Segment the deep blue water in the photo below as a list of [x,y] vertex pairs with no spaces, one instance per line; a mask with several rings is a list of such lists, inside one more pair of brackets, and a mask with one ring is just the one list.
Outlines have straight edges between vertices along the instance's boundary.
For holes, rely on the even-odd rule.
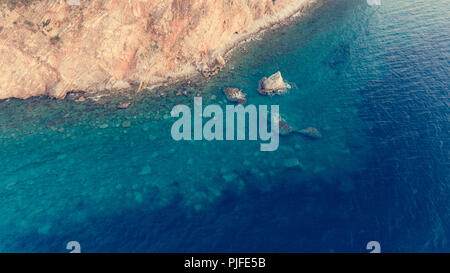
[[[379,241],[383,252],[427,252],[450,251],[449,94],[450,41],[449,2],[445,0],[382,1],[382,6],[370,6],[363,0],[321,1],[303,17],[245,45],[247,52],[237,49],[232,55],[227,68],[209,82],[147,90],[140,93],[91,98],[84,102],[67,99],[33,98],[25,101],[12,99],[0,102],[1,161],[0,170],[0,252],[66,252],[67,241],[79,241],[84,252],[366,252],[367,241]],[[278,104],[282,115],[288,123],[298,128],[313,126],[321,131],[323,138],[315,141],[295,135],[281,138],[279,150],[273,153],[259,152],[259,142],[242,141],[208,142],[203,141],[175,142],[170,136],[171,118],[167,115],[174,105],[181,103],[192,105],[194,95],[201,95],[205,103],[226,104],[222,89],[230,86],[242,88],[251,104]],[[260,96],[256,90],[258,80],[279,70],[293,87],[288,94],[271,98]],[[297,158],[303,165],[302,170],[284,168],[283,160]],[[123,101],[133,101],[130,109],[118,111],[114,106]],[[190,91],[191,97],[173,95],[178,90]]]

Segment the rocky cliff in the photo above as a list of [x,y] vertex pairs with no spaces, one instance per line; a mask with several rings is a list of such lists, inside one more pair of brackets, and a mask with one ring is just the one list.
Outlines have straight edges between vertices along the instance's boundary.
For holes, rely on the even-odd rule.
[[79,5],[68,5],[78,1],[48,0],[6,1],[2,0],[0,6],[0,99],[12,97],[23,98],[46,94],[59,98],[64,97],[67,92],[75,90],[93,91],[106,89],[117,90],[142,87],[164,82],[171,78],[181,77],[200,72],[207,74],[224,63],[222,55],[234,45],[258,31],[284,19],[300,10],[312,0],[96,0],[81,0]]

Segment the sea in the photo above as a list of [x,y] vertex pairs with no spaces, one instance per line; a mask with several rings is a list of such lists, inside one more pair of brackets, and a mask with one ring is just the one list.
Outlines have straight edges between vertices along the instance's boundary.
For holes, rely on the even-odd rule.
[[[366,0],[319,0],[298,17],[243,44],[229,54],[227,67],[211,79],[177,83],[141,91],[108,95],[72,93],[63,101],[43,96],[25,100],[11,99],[0,101],[0,252],[72,252],[74,247],[83,252],[371,252],[374,241],[380,252],[450,252],[450,94],[450,2],[446,0],[381,0],[380,6]],[[281,118],[296,129],[315,127],[323,138],[313,139],[297,134],[280,137],[278,150],[272,152],[260,151],[261,141],[243,140],[239,141],[173,140],[170,129],[176,120],[170,113],[175,105],[194,106],[194,97],[201,97],[205,106],[214,104],[225,108],[228,103],[222,90],[234,86],[247,94],[247,105],[278,105]],[[257,92],[259,80],[279,71],[291,87],[285,95],[263,96]],[[133,103],[126,109],[117,109],[117,105],[124,102]]]

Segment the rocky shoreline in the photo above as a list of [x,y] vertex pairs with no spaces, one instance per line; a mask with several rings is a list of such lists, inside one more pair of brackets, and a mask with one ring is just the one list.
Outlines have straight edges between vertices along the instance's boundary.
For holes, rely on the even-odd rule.
[[[3,8],[0,12],[0,17],[4,22],[1,26],[0,39],[3,43],[0,47],[0,100],[13,97],[25,99],[33,96],[46,95],[58,98],[64,98],[68,92],[80,90],[89,93],[104,91],[112,93],[128,90],[140,91],[145,88],[151,89],[201,76],[208,78],[213,76],[226,65],[225,56],[244,42],[300,13],[315,0],[278,0],[275,5],[272,1],[250,1],[255,6],[251,8],[240,4],[231,4],[233,9],[247,8],[242,14],[216,14],[217,18],[204,19],[201,12],[222,13],[221,8],[199,7],[196,0],[168,0],[161,4],[155,5],[135,0],[130,2],[130,6],[122,6],[123,2],[112,0],[106,0],[99,4],[86,3],[79,7],[68,7],[56,1],[49,0],[33,3],[28,7],[23,7],[10,11]],[[119,19],[125,21],[107,29],[101,28],[102,33],[94,37],[88,37],[94,31],[99,32],[97,24],[109,23],[110,18],[115,20]],[[163,17],[158,22],[143,16],[144,12],[157,13]],[[221,18],[229,25],[220,26],[219,30],[212,29]],[[206,40],[199,46],[196,39],[203,34]],[[258,7],[261,14],[255,15],[254,7]],[[145,37],[150,38],[151,44],[147,46],[146,41]],[[142,22],[146,22],[145,30],[141,29]],[[110,32],[118,31],[117,38]],[[195,26],[191,26],[194,19],[198,21]],[[243,22],[247,22],[247,26],[238,26]],[[117,39],[117,43],[106,44]],[[103,9],[97,13],[94,8]],[[170,14],[169,18],[165,18],[164,14]],[[29,18],[24,23],[22,18]],[[165,25],[166,29],[158,29]],[[24,70],[19,73],[17,68]]]

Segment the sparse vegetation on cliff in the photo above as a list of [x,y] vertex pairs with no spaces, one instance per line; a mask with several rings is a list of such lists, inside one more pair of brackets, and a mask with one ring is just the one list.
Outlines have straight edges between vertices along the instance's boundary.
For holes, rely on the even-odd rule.
[[51,20],[50,19],[46,19],[48,20],[42,22],[42,26],[45,28],[46,27],[50,24]]
[[6,5],[10,8],[12,9],[20,6],[24,6],[28,5],[33,2],[40,1],[42,0],[0,0],[0,6]]
[[58,43],[60,41],[60,37],[57,35],[55,36],[54,36],[50,38],[50,42],[54,45]]
[[34,23],[28,20],[24,20],[26,21],[24,23],[29,26],[32,27],[34,26]]

